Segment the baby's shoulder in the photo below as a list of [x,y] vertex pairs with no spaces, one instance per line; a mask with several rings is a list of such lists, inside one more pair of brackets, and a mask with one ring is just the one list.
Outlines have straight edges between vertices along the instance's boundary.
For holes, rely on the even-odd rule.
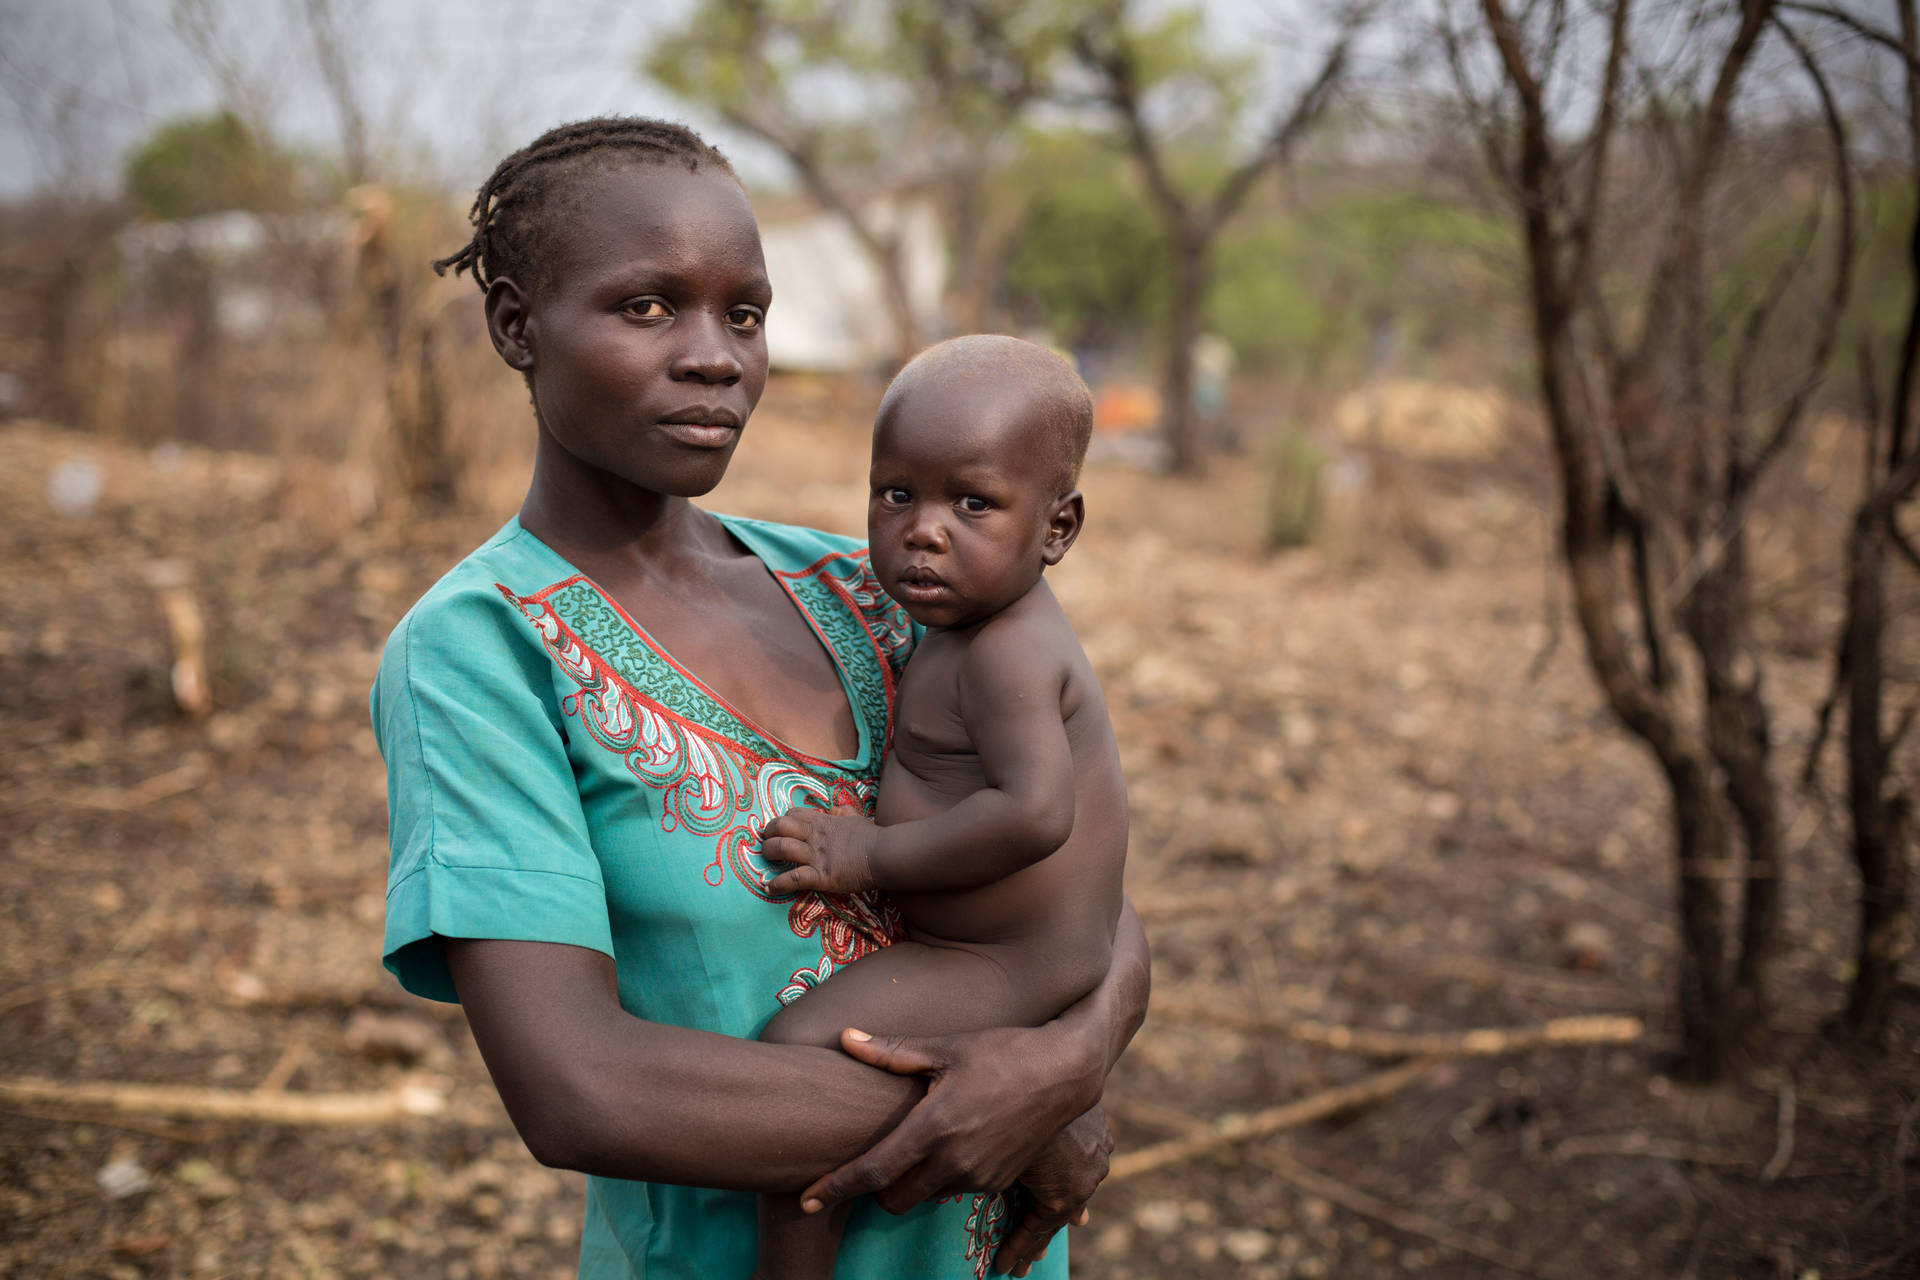
[[963,664],[963,675],[1028,682],[1065,679],[1081,652],[1075,632],[1051,597],[1039,601],[1023,600],[980,625],[969,640]]

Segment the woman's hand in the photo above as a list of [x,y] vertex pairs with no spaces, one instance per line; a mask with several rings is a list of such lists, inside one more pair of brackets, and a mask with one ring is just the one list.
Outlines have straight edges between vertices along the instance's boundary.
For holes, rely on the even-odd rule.
[[993,1258],[994,1270],[1023,1278],[1033,1263],[1043,1257],[1054,1235],[1067,1224],[1085,1225],[1089,1218],[1088,1202],[1107,1174],[1113,1142],[1103,1111],[1097,1105],[1077,1118],[1043,1147],[1035,1163],[1020,1174],[1019,1180],[1034,1200],[1018,1221],[1011,1224]]
[[[897,1074],[925,1075],[930,1081],[927,1094],[890,1133],[862,1155],[813,1183],[801,1196],[811,1212],[862,1194],[873,1194],[889,1212],[900,1213],[925,1200],[972,1191],[1001,1191],[1034,1168],[1055,1198],[1087,1185],[1093,1151],[1074,1168],[1069,1146],[1059,1143],[1061,1131],[1096,1103],[1108,1063],[1103,1056],[1054,1024],[1046,1027],[1001,1029],[944,1036],[871,1038],[850,1029],[842,1035],[842,1048],[859,1060]],[[1094,1186],[1104,1174],[1105,1149],[1098,1151],[1099,1174],[1090,1179]]]

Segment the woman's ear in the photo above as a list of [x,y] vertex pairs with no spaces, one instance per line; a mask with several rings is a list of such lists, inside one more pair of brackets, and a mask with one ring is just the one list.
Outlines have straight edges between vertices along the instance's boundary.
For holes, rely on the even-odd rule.
[[1044,563],[1049,566],[1057,564],[1078,537],[1084,525],[1084,500],[1081,491],[1074,490],[1057,499],[1049,516],[1042,554]]
[[534,366],[531,307],[529,298],[511,278],[501,277],[490,282],[485,301],[485,315],[490,338],[502,360],[521,374],[530,374]]

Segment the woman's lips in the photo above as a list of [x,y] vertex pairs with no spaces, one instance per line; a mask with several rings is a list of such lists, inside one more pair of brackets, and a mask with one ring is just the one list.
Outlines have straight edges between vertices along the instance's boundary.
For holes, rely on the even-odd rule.
[[690,405],[665,413],[657,420],[660,427],[671,438],[690,447],[705,449],[727,448],[736,439],[741,423],[741,417],[729,408],[705,405]]
[[737,439],[738,426],[674,421],[663,421],[658,424],[660,429],[673,440],[691,447],[706,449],[717,449],[729,446]]

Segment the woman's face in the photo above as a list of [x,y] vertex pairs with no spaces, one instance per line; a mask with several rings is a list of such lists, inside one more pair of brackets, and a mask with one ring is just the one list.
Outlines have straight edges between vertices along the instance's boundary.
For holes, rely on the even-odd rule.
[[489,318],[504,356],[528,374],[541,427],[559,447],[556,460],[593,484],[612,479],[640,489],[684,498],[704,494],[718,484],[766,381],[768,361],[763,328],[771,296],[754,216],[739,183],[725,173],[640,161],[580,176],[552,204],[567,211],[565,226],[552,236],[548,280],[524,296],[518,347],[512,347],[513,319],[490,300]]

